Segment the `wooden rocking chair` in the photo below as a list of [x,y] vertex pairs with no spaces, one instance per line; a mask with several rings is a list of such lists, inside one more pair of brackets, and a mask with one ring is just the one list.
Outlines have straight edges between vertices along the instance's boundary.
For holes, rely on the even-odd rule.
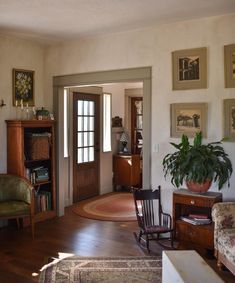
[[[140,230],[138,236],[135,232],[134,234],[138,244],[143,247],[147,249],[150,253],[149,244],[150,240],[160,240],[160,235],[166,233],[170,234],[169,240],[170,239],[171,248],[173,248],[173,235],[172,220],[170,215],[162,211],[161,200],[161,187],[158,185],[158,189],[154,191],[150,190],[138,189],[133,189],[133,194],[135,205],[137,219]],[[160,241],[159,244],[164,245]]]

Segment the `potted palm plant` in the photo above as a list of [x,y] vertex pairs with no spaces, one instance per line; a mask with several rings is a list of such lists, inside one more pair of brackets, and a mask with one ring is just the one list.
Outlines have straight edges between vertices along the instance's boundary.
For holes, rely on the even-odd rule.
[[207,191],[209,189],[212,182],[218,182],[218,189],[220,190],[227,181],[230,186],[229,180],[233,171],[231,161],[221,145],[223,141],[214,142],[206,144],[202,144],[202,133],[200,132],[195,135],[192,146],[190,144],[187,136],[183,135],[179,144],[171,143],[177,150],[176,152],[167,154],[163,160],[163,166],[164,176],[171,175],[171,182],[174,186],[178,187],[185,182],[189,190],[202,193]]

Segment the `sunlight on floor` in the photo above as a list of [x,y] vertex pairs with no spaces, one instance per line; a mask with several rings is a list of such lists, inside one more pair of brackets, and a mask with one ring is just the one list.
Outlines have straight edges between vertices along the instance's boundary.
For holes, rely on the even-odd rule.
[[33,272],[32,275],[32,277],[36,277],[40,274],[39,273]]

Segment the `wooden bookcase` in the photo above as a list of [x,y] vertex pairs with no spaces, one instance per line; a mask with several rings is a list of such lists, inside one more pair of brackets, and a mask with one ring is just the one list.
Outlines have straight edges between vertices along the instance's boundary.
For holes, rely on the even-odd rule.
[[175,239],[181,243],[195,249],[200,248],[210,250],[214,250],[214,227],[213,223],[206,225],[194,225],[186,222],[180,219],[181,216],[187,216],[190,214],[206,214],[211,219],[211,211],[214,204],[218,202],[222,202],[222,194],[215,192],[208,192],[204,194],[196,194],[184,189],[178,189],[173,194],[173,225],[175,232]]
[[[14,174],[25,177],[31,181],[35,188],[35,220],[36,222],[45,220],[56,216],[56,195],[55,172],[55,128],[54,130],[55,121],[49,120],[7,120],[7,172],[10,174]],[[29,135],[40,135],[45,133],[50,136],[49,138],[49,150],[47,158],[32,159],[30,158],[28,141]],[[48,178],[45,180],[35,180],[35,168],[44,168],[48,173]]]

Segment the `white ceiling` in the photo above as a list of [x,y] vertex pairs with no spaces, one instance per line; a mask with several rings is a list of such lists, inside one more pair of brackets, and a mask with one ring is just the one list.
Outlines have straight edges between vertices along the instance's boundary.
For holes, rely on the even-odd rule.
[[226,14],[235,12],[235,0],[0,0],[0,33],[39,41],[48,44],[52,44],[61,41],[90,36],[99,34],[103,34],[141,28],[143,27],[174,22]]

